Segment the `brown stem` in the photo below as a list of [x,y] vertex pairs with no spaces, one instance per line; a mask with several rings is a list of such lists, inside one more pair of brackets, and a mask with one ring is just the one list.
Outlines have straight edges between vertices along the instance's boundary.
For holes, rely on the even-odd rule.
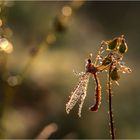
[[109,69],[108,83],[108,91],[109,105],[109,110],[110,124],[111,134],[112,140],[116,139],[115,138],[114,125],[113,117],[112,106],[112,100],[111,95],[112,97],[111,88],[111,79],[110,74],[112,69],[112,65],[113,65],[112,63]]
[[94,105],[91,107],[90,108],[91,111],[98,111],[99,105],[100,107],[101,99],[101,87],[100,83],[99,78],[98,78],[96,73],[94,73],[94,76],[96,84],[96,90],[95,88],[96,92],[96,96],[95,94],[96,98],[96,102],[95,105]]

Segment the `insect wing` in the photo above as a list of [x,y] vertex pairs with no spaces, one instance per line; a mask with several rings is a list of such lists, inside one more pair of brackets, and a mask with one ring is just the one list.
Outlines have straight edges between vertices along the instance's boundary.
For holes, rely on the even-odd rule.
[[79,110],[78,114],[80,118],[81,116],[81,112],[82,108],[86,95],[87,91],[87,87],[89,79],[90,73],[84,73],[84,74],[80,76],[79,81],[76,87],[72,93],[70,99],[66,105],[66,111],[68,115],[69,113],[78,101],[80,98]]

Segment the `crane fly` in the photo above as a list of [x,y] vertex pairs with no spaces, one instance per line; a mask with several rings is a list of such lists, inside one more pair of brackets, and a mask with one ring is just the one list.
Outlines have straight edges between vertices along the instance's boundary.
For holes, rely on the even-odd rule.
[[69,100],[67,104],[66,105],[66,111],[68,115],[69,113],[78,101],[80,100],[79,107],[79,109],[78,114],[80,118],[81,116],[81,112],[82,108],[87,92],[87,88],[90,76],[94,78],[95,79],[96,87],[96,96],[95,94],[96,98],[96,102],[94,106],[90,107],[90,110],[93,111],[97,111],[100,105],[101,99],[101,88],[99,78],[97,77],[97,73],[100,69],[97,67],[95,67],[91,60],[92,59],[88,59],[86,64],[85,67],[86,71],[79,74],[80,78],[79,76],[79,81],[75,88],[72,92]]

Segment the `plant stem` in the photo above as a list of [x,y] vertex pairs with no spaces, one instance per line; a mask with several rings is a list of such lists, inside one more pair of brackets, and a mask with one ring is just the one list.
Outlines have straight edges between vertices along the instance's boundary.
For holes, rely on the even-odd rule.
[[109,105],[109,110],[110,124],[111,134],[112,140],[116,139],[115,138],[114,125],[113,117],[112,106],[112,100],[111,95],[112,97],[111,88],[111,79],[110,75],[112,68],[113,63],[112,63],[109,69],[108,83],[108,91]]

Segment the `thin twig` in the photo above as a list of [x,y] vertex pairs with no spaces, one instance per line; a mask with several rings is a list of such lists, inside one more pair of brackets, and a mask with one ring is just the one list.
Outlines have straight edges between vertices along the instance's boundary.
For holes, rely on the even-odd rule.
[[105,42],[103,41],[102,40],[100,47],[100,48],[96,56],[94,64],[96,66],[99,60],[99,55],[101,58],[101,56]]
[[112,68],[113,62],[110,66],[109,70],[108,83],[108,91],[109,105],[109,110],[110,124],[111,134],[112,140],[116,139],[115,138],[114,125],[113,117],[112,106],[112,100],[111,95],[112,97],[111,88],[111,79],[110,75]]

